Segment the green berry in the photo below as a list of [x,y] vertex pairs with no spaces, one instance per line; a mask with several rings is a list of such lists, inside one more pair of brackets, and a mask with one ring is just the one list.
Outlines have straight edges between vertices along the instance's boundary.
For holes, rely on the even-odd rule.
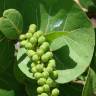
[[41,78],[37,81],[38,85],[44,85],[46,83],[46,79],[45,78]]
[[46,93],[43,93],[39,96],[50,96]]
[[36,31],[38,32],[39,36],[43,35],[43,32],[40,30]]
[[43,49],[38,49],[37,52],[38,55],[41,56],[45,53],[44,52]]
[[43,32],[39,30],[37,32],[39,38],[41,35],[43,35]]
[[42,73],[36,72],[34,75],[35,79],[38,79],[42,77]]
[[28,32],[34,33],[36,31],[36,27],[38,27],[34,24],[31,24],[29,27],[29,31]]
[[48,52],[47,51],[46,56],[50,58],[48,59],[51,59],[53,55],[53,53],[52,52]]
[[32,61],[31,67],[36,67],[37,64],[33,62]]
[[44,36],[40,36],[38,39],[38,43],[39,45],[43,43],[44,41],[45,43],[45,37]]
[[53,68],[57,67],[56,66],[55,60],[51,59],[53,60],[49,60],[48,66]]
[[21,46],[25,46],[27,43],[27,41],[25,40],[21,41],[20,44]]
[[37,62],[39,59],[38,55],[36,54],[34,54],[32,58],[33,61]]
[[42,75],[44,78],[48,78],[49,74],[48,71],[44,71],[42,74]]
[[31,57],[36,54],[36,52],[32,50],[28,50],[27,53],[28,56]]
[[44,62],[48,62],[49,59],[47,55],[46,56],[45,54],[41,56],[41,60]]
[[41,35],[42,33],[38,31],[34,33],[33,36],[34,37],[38,39]]
[[40,47],[40,49],[43,49],[44,51],[48,50],[49,46],[49,43],[48,42],[44,42]]
[[44,90],[44,92],[49,92],[50,90],[50,88],[48,84],[44,84],[43,88]]
[[40,96],[42,95],[37,95]]
[[55,86],[54,85],[54,81],[50,78],[49,77],[46,81],[46,85],[47,84],[51,87]]
[[23,33],[22,35],[20,35],[19,39],[22,40],[26,39],[26,37]]
[[32,37],[32,34],[28,32],[27,34],[26,32],[26,38],[28,38],[28,39]]
[[56,79],[57,79],[58,75],[58,72],[57,71],[53,71],[53,78]]
[[32,73],[36,73],[37,71],[35,66],[31,68],[33,69],[32,70],[31,69]]
[[49,73],[52,73],[53,72],[53,68],[48,66],[46,69]]
[[36,67],[36,68],[38,72],[42,72],[43,70],[43,64],[38,64]]
[[32,44],[28,42],[25,44],[25,48],[30,49],[32,48]]
[[44,89],[43,91],[43,87],[38,87],[37,90],[38,93],[43,93]]
[[59,89],[56,88],[52,90],[52,96],[58,96],[59,94]]
[[35,37],[31,37],[30,40],[30,41],[32,44],[36,44],[37,40]]
[[41,56],[41,60],[44,62],[48,62],[48,60],[52,58],[53,55],[52,52],[49,52],[45,53],[45,54]]

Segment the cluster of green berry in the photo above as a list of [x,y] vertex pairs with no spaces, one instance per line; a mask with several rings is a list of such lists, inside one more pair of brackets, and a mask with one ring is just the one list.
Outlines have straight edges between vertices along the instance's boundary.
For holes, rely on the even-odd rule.
[[44,36],[43,32],[39,31],[36,32],[36,26],[35,24],[31,24],[29,27],[29,29],[27,33],[25,34],[20,35],[20,45],[26,49],[27,50],[26,55],[27,53],[28,57],[30,57],[32,61],[31,68],[32,66],[31,70],[35,79],[36,79],[39,87],[37,89],[38,96],[58,96],[59,94],[59,90],[60,89],[56,88],[56,84],[55,80],[57,79],[58,75],[57,71],[56,70],[56,63],[54,59],[53,58],[53,53],[50,51],[49,44],[46,40],[45,36]]

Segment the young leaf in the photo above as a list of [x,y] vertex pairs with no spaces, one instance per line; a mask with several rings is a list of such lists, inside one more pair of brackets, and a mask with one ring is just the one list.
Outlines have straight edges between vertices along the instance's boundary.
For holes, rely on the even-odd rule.
[[0,18],[0,31],[9,39],[17,39],[19,35],[20,33],[21,35],[23,25],[23,21],[22,16],[16,9],[7,9],[9,10],[5,10],[3,14],[3,17]]

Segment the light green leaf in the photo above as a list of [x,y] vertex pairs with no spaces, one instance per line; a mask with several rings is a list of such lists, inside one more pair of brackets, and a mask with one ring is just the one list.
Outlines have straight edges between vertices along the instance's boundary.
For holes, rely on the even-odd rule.
[[[46,7],[46,5],[41,6],[41,27],[40,27],[43,32],[44,30],[47,39],[50,43],[50,47],[54,54],[54,56],[56,60],[57,64],[57,68],[59,75],[58,79],[56,81],[59,83],[64,83],[69,82],[75,79],[83,73],[89,65],[91,61],[93,55],[95,38],[94,31],[93,27],[92,27],[91,23],[84,12],[75,4],[70,5],[68,9],[68,7],[65,2],[66,8],[64,7],[63,8],[61,3],[63,3],[63,5],[64,6],[64,5],[63,1],[61,0],[60,0],[61,2],[58,1],[54,6]],[[53,8],[58,5],[56,4],[60,4],[61,5],[60,7]],[[57,33],[58,31],[58,35]]]
[[[21,48],[18,50],[17,59],[18,66],[23,73],[24,74],[28,77],[31,78],[33,78],[33,75],[30,71],[30,59],[26,54],[26,49],[25,48]],[[28,65],[29,65],[29,66],[28,67]]]
[[[69,0],[65,2],[64,0],[57,0],[56,2],[51,5],[46,6],[46,4],[42,6],[41,4],[41,8],[40,12],[41,16],[40,29],[41,30],[44,32],[47,39],[50,43],[50,47],[54,54],[57,64],[57,68],[59,76],[56,82],[60,83],[64,83],[69,82],[75,79],[83,73],[88,67],[92,58],[94,47],[95,43],[94,45],[95,38],[94,40],[94,31],[90,22],[86,15],[77,5],[73,4],[73,2]],[[29,72],[30,67],[29,69],[28,65],[31,65],[27,63],[31,60],[25,56],[27,55],[23,56],[26,51],[19,51],[22,49],[19,49],[17,56],[20,61],[22,61],[18,63],[18,65],[21,71],[28,77],[34,79],[32,75],[33,74]],[[60,4],[61,6],[57,5]],[[55,7],[56,6],[58,7]],[[22,55],[19,55],[20,54]],[[23,58],[22,57],[25,57]]]
[[23,25],[23,21],[22,16],[17,10],[13,9],[7,9],[9,10],[5,10],[3,14],[3,17],[0,18],[0,31],[9,39],[17,39],[20,34],[21,34]]

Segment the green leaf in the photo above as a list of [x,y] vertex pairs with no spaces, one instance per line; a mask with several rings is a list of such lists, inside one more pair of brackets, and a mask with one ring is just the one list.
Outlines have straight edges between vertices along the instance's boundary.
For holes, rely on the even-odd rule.
[[[95,39],[94,30],[91,24],[91,23],[84,12],[75,4],[71,4],[69,0],[69,2],[70,6],[67,6],[67,0],[65,4],[62,0],[59,1],[57,0],[58,2],[53,5],[55,6],[52,6],[46,7],[46,5],[42,6],[41,4],[41,24],[40,29],[44,32],[45,32],[47,40],[50,42],[50,47],[54,54],[54,56],[56,60],[57,64],[57,68],[59,76],[56,82],[60,83],[64,83],[69,82],[75,79],[83,73],[89,65],[93,55],[94,45]],[[63,32],[65,34],[60,34]],[[57,37],[57,33],[58,31],[58,35]],[[65,7],[66,6],[68,7]]]
[[[92,87],[93,91],[92,91],[95,95],[96,93],[96,71],[93,69],[91,69],[92,82]],[[95,64],[96,64],[96,63],[95,62]],[[96,69],[96,66],[95,67]]]
[[52,32],[50,33],[45,35],[46,39],[49,41],[50,45],[50,49],[53,51],[57,50],[64,46],[65,44],[66,46],[66,43],[63,39],[64,34],[65,35],[68,35],[70,33],[66,32]]
[[82,93],[82,96],[92,96],[93,90],[93,86],[92,82],[93,78],[92,73],[93,75],[92,68],[91,70],[90,68],[88,73],[86,82]]
[[[16,79],[17,81],[18,79],[18,82],[22,83],[20,84],[24,84],[24,83],[27,78],[25,74],[23,72],[22,67],[20,71],[20,68],[18,66],[17,60],[14,65],[14,75]],[[21,72],[21,70],[22,70],[22,71]]]
[[27,82],[26,80],[25,89],[28,96],[36,96],[37,94],[36,89],[38,86],[36,80],[31,81],[33,80],[28,80]]
[[92,0],[79,0],[81,5],[85,8],[89,9],[87,8],[92,7],[94,6],[94,4]]
[[[93,58],[91,64],[91,69],[90,67],[91,71],[92,78],[93,82],[92,80],[93,88],[93,92],[96,96],[96,41],[95,43],[95,47],[94,50],[95,48]],[[95,31],[95,36],[96,34],[96,29]]]
[[17,8],[15,7],[19,4],[16,3],[20,0],[16,0],[12,1],[14,0],[10,0],[4,1],[6,0],[0,0],[0,16],[2,16],[3,11],[6,9],[13,8]]
[[92,0],[94,3],[96,6],[96,1],[94,0]]
[[12,62],[13,64],[14,58],[14,46],[12,42],[8,40],[7,40],[3,37],[1,38],[0,39],[0,75],[3,74],[10,65]]
[[[63,20],[67,18],[67,14],[69,18],[69,15],[71,14],[68,14],[72,7],[73,3],[73,1],[71,0],[66,0],[68,1],[62,0],[57,0],[52,4],[51,5],[47,4],[43,5],[45,4],[41,4],[40,9],[41,22],[40,23],[40,29],[44,32],[54,32],[59,31],[60,32],[61,31],[62,33],[62,29],[64,32],[65,28],[64,23],[67,21]],[[73,26],[76,27],[78,26]]]
[[[19,0],[18,6],[17,10],[18,9],[23,16],[24,20],[23,18],[24,22],[24,27],[23,28],[25,32],[27,31],[30,24],[36,24],[38,27],[39,29],[40,23],[40,18],[39,5],[39,1],[37,0],[33,1],[35,0]],[[25,8],[25,6],[26,6],[26,7]]]
[[0,31],[9,39],[17,39],[19,35],[20,35],[22,31],[23,23],[22,15],[15,9],[7,9],[9,10],[5,10],[3,14],[3,17],[0,18]]
[[[57,68],[59,75],[58,79],[55,81],[59,83],[64,83],[69,82],[75,79],[83,73],[89,65],[92,58],[94,47],[94,31],[90,22],[84,12],[77,6],[75,4],[73,5],[72,1],[66,1],[66,4],[62,0],[58,1],[58,0],[56,2],[51,5],[55,5],[54,6],[48,5],[46,8],[46,5],[44,6],[41,5],[41,21],[40,28],[45,34],[47,39],[50,43],[51,49],[53,51],[57,64]],[[31,72],[29,71],[30,69],[30,59],[26,56],[25,52],[27,51],[24,49],[19,49],[17,56],[18,64],[19,67],[22,72],[28,77],[34,79]],[[62,5],[60,7],[58,4],[58,3]],[[63,5],[65,4],[65,6]],[[58,7],[55,7],[56,6]]]
[[[18,82],[15,77],[14,74],[13,70],[14,62],[10,64],[10,65],[5,72],[2,72],[4,73],[0,75],[0,89],[10,90],[14,90],[16,96],[27,96],[25,94],[25,90],[23,85]],[[1,94],[0,96],[2,96]]]
[[83,85],[78,83],[74,83],[70,82],[72,83],[63,84],[59,86],[60,94],[60,96],[81,96],[82,91],[83,87]]
[[31,78],[33,78],[33,75],[30,71],[30,59],[26,54],[26,49],[24,48],[19,48],[17,55],[17,62],[18,66],[23,73],[24,74],[28,77]]
[[0,89],[0,96],[15,96],[15,94],[13,90],[8,90]]

